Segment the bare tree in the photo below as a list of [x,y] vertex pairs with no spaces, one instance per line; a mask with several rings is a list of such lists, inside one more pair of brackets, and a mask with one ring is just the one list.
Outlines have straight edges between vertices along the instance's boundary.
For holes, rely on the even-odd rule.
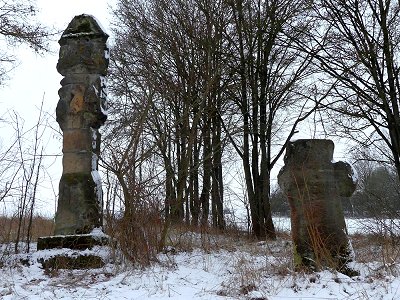
[[369,147],[387,157],[400,176],[400,121],[399,102],[400,88],[399,73],[400,7],[398,1],[390,0],[378,0],[374,1],[366,0],[323,0],[315,2],[315,10],[321,22],[320,30],[313,33],[312,37],[320,49],[316,56],[321,71],[323,72],[321,85],[329,88],[331,97],[328,103],[330,118],[334,123],[334,131],[350,138],[363,148]]
[[309,103],[306,78],[311,74],[310,65],[312,55],[303,53],[298,47],[298,43],[307,43],[307,33],[313,23],[309,17],[310,11],[309,1],[282,1],[272,0],[266,1],[236,0],[228,1],[230,8],[232,26],[228,28],[225,36],[229,43],[229,57],[227,61],[234,79],[228,90],[229,95],[237,109],[241,132],[239,134],[242,138],[239,144],[231,134],[231,141],[242,160],[250,208],[253,233],[259,238],[276,238],[269,202],[271,171],[277,161],[284,151],[286,144],[294,134],[298,123],[310,115],[315,106]]
[[[19,122],[19,117],[15,114],[15,120],[18,148],[19,160],[20,158],[22,174],[20,178],[19,189],[20,189],[17,207],[17,213],[18,223],[15,241],[15,252],[18,253],[19,249],[19,243],[25,234],[27,246],[26,252],[29,252],[32,232],[32,223],[36,204],[37,190],[40,178],[40,174],[42,170],[43,152],[43,146],[41,145],[41,141],[44,131],[42,127],[43,123],[42,108],[41,106],[39,118],[37,122],[33,128],[34,134],[32,145],[28,146],[27,149],[23,146],[25,139],[23,135],[26,135]],[[27,225],[25,223],[27,219]]]
[[377,163],[372,163],[368,161],[358,161],[355,165],[358,175],[358,186],[357,191],[350,200],[351,202],[354,215],[361,217],[371,217],[380,220],[395,220],[399,218],[400,205],[398,199],[400,192],[400,185],[397,175],[392,168],[390,169]]
[[179,0],[133,1],[121,0],[114,14],[118,21],[115,28],[116,46],[114,53],[115,64],[123,72],[114,83],[122,87],[121,94],[130,97],[136,93],[153,92],[145,127],[152,140],[163,167],[165,178],[165,208],[167,220],[207,225],[211,213],[213,226],[224,228],[223,201],[223,175],[222,168],[223,152],[227,137],[242,159],[251,211],[253,231],[258,238],[275,237],[269,203],[271,170],[284,151],[285,145],[294,133],[296,126],[312,112],[315,106],[309,103],[309,92],[306,80],[311,72],[308,68],[312,57],[298,49],[299,41],[305,42],[307,29],[311,24],[308,14],[311,8],[306,1],[272,1]]
[[209,203],[211,198],[214,226],[223,227],[222,168],[221,160],[223,141],[217,107],[222,106],[220,67],[222,63],[217,53],[220,53],[223,23],[223,12],[219,10],[221,2],[195,0],[191,1],[170,1],[158,0],[150,3],[143,1],[120,1],[115,14],[119,26],[114,28],[117,41],[114,56],[116,66],[125,73],[116,80],[117,85],[123,83],[125,95],[131,95],[139,91],[152,90],[151,106],[146,121],[146,132],[151,135],[159,158],[163,165],[165,178],[165,210],[167,218],[174,222],[186,221],[197,225],[200,218],[205,225],[209,221]]
[[[138,64],[125,63],[125,59],[138,59],[138,56],[126,55],[132,49],[122,42],[115,47],[110,67],[110,76],[109,89],[112,99],[109,103],[108,116],[108,125],[102,133],[104,137],[102,144],[101,167],[105,169],[106,179],[106,209],[105,214],[108,232],[117,239],[125,256],[133,261],[146,265],[153,259],[158,250],[159,245],[164,243],[160,239],[163,222],[161,222],[162,208],[161,198],[162,198],[159,166],[161,162],[155,153],[156,142],[147,126],[150,111],[152,110],[155,93],[146,76],[140,76],[141,70]],[[131,39],[124,42],[130,44]]]
[[17,61],[17,57],[5,49],[12,47],[14,48],[22,44],[26,45],[33,49],[35,52],[40,53],[47,50],[47,46],[46,41],[52,33],[45,27],[35,20],[36,13],[38,11],[33,0],[24,1],[18,0],[0,0],[0,40],[2,43],[2,50],[0,50],[0,79],[3,80],[7,77],[7,73],[14,67]]
[[[43,101],[42,103],[37,120],[33,127],[26,129],[24,120],[15,112],[10,113],[7,124],[10,128],[10,138],[11,142],[4,152],[0,152],[1,157],[0,166],[1,177],[0,184],[0,189],[2,192],[0,200],[4,202],[5,207],[8,207],[16,219],[16,227],[14,235],[12,237],[15,242],[15,252],[20,252],[20,241],[26,242],[26,251],[30,252],[30,244],[32,240],[33,228],[33,220],[37,213],[37,203],[40,198],[40,185],[44,178],[45,174],[44,163],[45,163],[44,144],[46,142],[44,138],[48,129],[48,117],[43,110]],[[9,222],[13,224],[13,217]]]

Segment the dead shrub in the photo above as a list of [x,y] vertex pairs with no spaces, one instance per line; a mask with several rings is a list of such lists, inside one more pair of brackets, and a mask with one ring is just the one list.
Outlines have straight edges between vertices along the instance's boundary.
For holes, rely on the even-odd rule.
[[160,212],[157,206],[149,205],[149,203],[142,203],[125,210],[122,216],[107,220],[106,233],[110,235],[117,243],[117,247],[122,253],[126,259],[141,266],[146,266],[156,259],[159,248],[161,233],[164,223],[160,216]]
[[394,276],[398,276],[400,272],[399,266],[400,262],[400,219],[392,219],[376,218],[374,219],[367,219],[363,221],[364,234],[357,234],[352,236],[353,244],[357,256],[357,261],[367,263],[373,261],[378,261],[380,265],[379,269],[383,269],[388,273]]

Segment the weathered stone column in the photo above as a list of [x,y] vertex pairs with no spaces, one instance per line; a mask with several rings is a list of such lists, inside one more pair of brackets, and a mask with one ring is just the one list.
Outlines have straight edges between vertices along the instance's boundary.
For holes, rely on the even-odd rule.
[[331,140],[297,140],[288,144],[284,161],[285,165],[280,171],[278,177],[279,185],[287,195],[291,210],[291,228],[294,247],[294,260],[296,268],[306,268],[317,269],[321,267],[331,267],[349,275],[355,275],[354,271],[349,268],[348,263],[353,260],[354,256],[350,242],[346,234],[346,227],[341,202],[341,197],[350,197],[355,189],[356,183],[353,179],[353,171],[349,164],[342,162],[332,163],[334,144]]
[[98,130],[107,118],[105,110],[106,106],[105,79],[107,72],[109,53],[106,43],[108,36],[93,17],[88,15],[80,15],[73,18],[59,40],[60,48],[57,71],[64,76],[59,91],[59,100],[56,110],[57,121],[63,133],[63,172],[60,180],[58,206],[55,219],[55,236],[39,238],[38,243],[38,250],[52,248],[65,248],[82,249],[91,248],[94,244],[106,244],[109,238],[98,228],[94,233],[93,229],[102,227],[102,193],[101,182],[98,172],[98,161],[100,146],[100,135]]
[[105,108],[106,102],[104,77],[107,73],[108,61],[108,50],[106,43],[108,36],[101,28],[94,18],[88,15],[80,15],[73,18],[59,40],[60,48],[57,70],[64,77],[61,81],[62,86],[59,91],[60,98],[56,110],[57,120],[63,133],[63,173],[60,181],[58,207],[55,220],[55,234],[79,234],[90,233],[94,228],[102,226],[102,196],[101,183],[97,172],[100,141],[99,127],[104,124],[106,119]]

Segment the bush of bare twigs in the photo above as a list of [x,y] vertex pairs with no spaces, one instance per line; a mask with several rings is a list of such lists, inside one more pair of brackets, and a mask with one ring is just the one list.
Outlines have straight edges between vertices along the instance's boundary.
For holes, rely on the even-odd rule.
[[106,231],[114,240],[118,248],[122,253],[125,258],[134,263],[142,266],[146,266],[156,259],[159,247],[163,222],[160,217],[160,213],[157,207],[141,204],[124,211],[122,215],[112,218],[110,216],[106,217]]

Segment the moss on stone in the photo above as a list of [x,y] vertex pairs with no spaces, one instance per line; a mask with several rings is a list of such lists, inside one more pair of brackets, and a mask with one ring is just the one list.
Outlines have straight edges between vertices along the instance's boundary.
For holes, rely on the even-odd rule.
[[89,175],[86,173],[70,173],[68,174],[63,174],[61,180],[65,181],[68,185],[71,185],[79,183],[86,179],[86,177]]
[[77,32],[90,32],[92,31],[91,24],[88,18],[83,18],[79,20],[81,21],[80,22],[77,27]]
[[96,186],[93,180],[91,173],[71,173],[69,174],[63,174],[61,180],[61,181],[65,182],[68,186],[77,186],[77,185],[83,188],[84,193],[85,197],[92,198],[95,196],[93,190]]
[[96,190],[96,184],[93,180],[91,173],[69,173],[63,175],[60,181],[60,192],[56,217],[55,235],[76,234],[88,234],[93,228],[101,226],[101,208],[99,207]]
[[297,250],[297,249],[296,245],[293,245],[293,254],[294,264],[295,268],[297,268],[301,267],[303,263],[302,264],[303,260],[301,256]]
[[95,182],[93,180],[91,173],[73,173],[69,174],[63,174],[61,180],[61,181],[65,182],[66,185],[70,187],[74,187],[76,189],[80,189],[83,193],[83,199],[75,199],[80,201],[81,202],[86,203],[94,201],[93,203],[97,203],[96,194],[94,190],[96,186]]

